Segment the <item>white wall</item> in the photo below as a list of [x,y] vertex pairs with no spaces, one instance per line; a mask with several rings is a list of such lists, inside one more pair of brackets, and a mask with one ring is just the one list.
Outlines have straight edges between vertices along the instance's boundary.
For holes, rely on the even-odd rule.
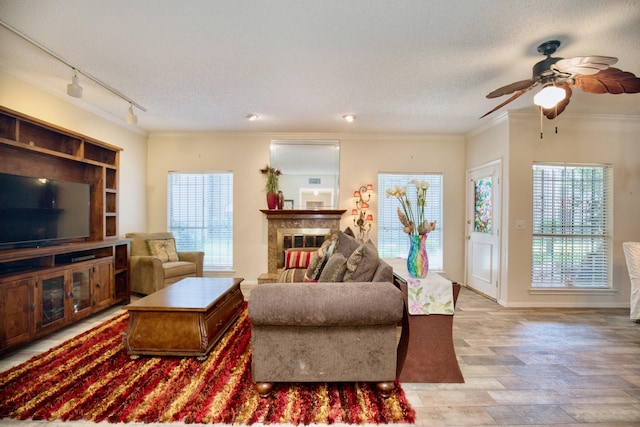
[[[503,234],[502,239],[503,285],[506,293],[501,293],[502,303],[509,306],[600,307],[625,307],[629,306],[630,283],[622,250],[622,241],[640,241],[640,227],[636,218],[640,208],[640,118],[626,118],[614,116],[598,116],[580,117],[566,113],[552,122],[544,119],[544,138],[540,140],[540,119],[536,114],[508,113],[508,124],[501,124],[470,138],[467,147],[467,167],[476,166],[494,158],[504,158],[503,181],[508,187],[503,188]],[[532,166],[533,162],[606,163],[614,167],[613,218],[613,255],[612,278],[614,292],[539,292],[530,290],[531,262],[532,183]],[[525,220],[526,230],[515,230],[515,220]]]
[[121,236],[130,231],[144,231],[146,227],[146,206],[145,201],[146,185],[147,139],[146,134],[128,126],[123,119],[120,125],[90,112],[74,104],[69,97],[63,94],[59,96],[44,91],[0,71],[0,105],[75,132],[83,134],[124,149],[120,154],[119,217],[119,235]]
[[[156,133],[149,136],[148,179],[148,230],[165,230],[167,226],[166,211],[166,185],[168,171],[229,170],[234,172],[234,256],[236,275],[244,278],[247,283],[255,282],[260,274],[267,271],[267,221],[259,209],[266,209],[264,178],[258,170],[269,162],[269,147],[271,139],[340,139],[340,184],[339,209],[346,209],[341,228],[352,225],[353,191],[369,183],[377,185],[377,172],[443,172],[445,185],[444,208],[447,218],[445,225],[444,264],[447,275],[459,281],[463,274],[464,192],[464,139],[460,136],[410,135],[297,134],[238,133]],[[384,197],[384,189],[375,188],[375,195],[369,205],[377,218],[377,197]],[[375,225],[369,237],[377,243],[377,230]]]

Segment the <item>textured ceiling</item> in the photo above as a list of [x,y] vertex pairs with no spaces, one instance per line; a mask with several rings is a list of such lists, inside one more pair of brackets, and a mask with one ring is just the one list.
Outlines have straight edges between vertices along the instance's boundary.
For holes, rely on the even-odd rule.
[[[485,0],[261,0],[186,0],[0,0],[0,19],[50,49],[76,67],[100,79],[146,108],[147,112],[136,111],[141,130],[154,131],[389,132],[468,133],[493,119],[500,111],[480,120],[480,116],[507,98],[485,99],[485,95],[498,87],[531,77],[531,67],[543,58],[535,49],[542,42],[557,38],[563,44],[554,56],[606,55],[620,58],[617,67],[640,76],[640,2],[595,0],[546,1]],[[79,100],[65,95],[72,70],[0,26],[0,69],[108,118],[123,123],[128,104],[80,75],[85,97]],[[564,115],[583,114],[640,115],[640,95],[593,95],[576,90]],[[535,89],[509,105],[507,109],[531,109]],[[355,123],[345,123],[341,117],[349,112],[357,116]],[[247,113],[258,113],[261,119],[249,123]]]

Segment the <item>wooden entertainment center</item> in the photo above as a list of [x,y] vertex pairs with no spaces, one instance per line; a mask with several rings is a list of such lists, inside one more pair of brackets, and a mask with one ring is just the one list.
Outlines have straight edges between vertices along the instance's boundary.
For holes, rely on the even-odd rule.
[[89,238],[62,240],[50,245],[0,249],[0,355],[17,346],[43,336],[117,303],[128,303],[130,291],[128,262],[130,246],[128,239],[118,239],[118,172],[120,148],[73,132],[0,106],[0,172],[11,174],[90,184]]

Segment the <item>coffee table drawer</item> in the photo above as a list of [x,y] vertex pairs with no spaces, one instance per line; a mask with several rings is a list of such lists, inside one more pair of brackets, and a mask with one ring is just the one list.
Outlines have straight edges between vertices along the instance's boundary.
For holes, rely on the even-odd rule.
[[238,287],[237,292],[233,292],[226,295],[226,299],[213,309],[208,315],[206,319],[207,340],[214,343],[217,342],[226,331],[234,322],[238,317],[242,308],[243,300],[242,294]]

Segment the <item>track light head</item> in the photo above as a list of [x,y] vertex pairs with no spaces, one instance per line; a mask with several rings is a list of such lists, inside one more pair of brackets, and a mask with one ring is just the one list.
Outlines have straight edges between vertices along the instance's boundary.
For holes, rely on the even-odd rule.
[[83,89],[79,84],[79,80],[76,73],[74,71],[74,76],[72,77],[72,81],[71,83],[67,85],[67,94],[72,97],[79,98],[81,98],[83,94]]
[[126,120],[128,124],[132,125],[137,124],[137,117],[134,113],[132,104],[130,104],[127,115]]

